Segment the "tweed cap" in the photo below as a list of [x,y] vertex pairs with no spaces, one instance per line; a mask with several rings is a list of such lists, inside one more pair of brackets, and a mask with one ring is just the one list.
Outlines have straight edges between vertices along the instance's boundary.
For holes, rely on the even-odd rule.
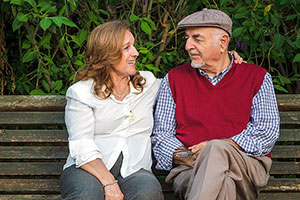
[[232,21],[230,17],[226,14],[220,10],[210,9],[205,8],[202,10],[189,15],[183,19],[178,23],[178,28],[197,27],[214,27],[219,28],[225,30],[231,37],[232,29]]

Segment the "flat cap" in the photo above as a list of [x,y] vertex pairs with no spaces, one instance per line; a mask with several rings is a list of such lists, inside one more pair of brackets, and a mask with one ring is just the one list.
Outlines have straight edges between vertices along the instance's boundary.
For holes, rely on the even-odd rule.
[[214,9],[209,9],[205,8],[202,10],[189,15],[183,19],[178,23],[178,28],[197,27],[214,27],[219,28],[225,30],[231,37],[232,29],[232,21],[230,17],[222,11]]

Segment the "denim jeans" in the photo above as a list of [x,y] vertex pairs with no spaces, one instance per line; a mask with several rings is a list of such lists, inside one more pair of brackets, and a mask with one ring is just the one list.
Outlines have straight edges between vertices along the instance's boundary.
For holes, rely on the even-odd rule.
[[[125,197],[125,200],[160,200],[164,199],[160,183],[158,181],[154,175],[149,171],[142,169],[136,172],[125,178],[122,178],[120,174],[120,170],[122,163],[123,157],[122,152],[118,159],[110,171],[117,180],[121,190]],[[74,164],[63,171],[60,180],[60,186],[62,198],[65,200],[105,200],[105,194],[101,183],[96,177],[85,171],[80,168],[76,168]]]

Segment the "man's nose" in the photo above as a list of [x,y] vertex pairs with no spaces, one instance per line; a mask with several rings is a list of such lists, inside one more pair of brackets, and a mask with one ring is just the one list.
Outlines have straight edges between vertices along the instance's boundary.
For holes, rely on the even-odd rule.
[[185,49],[188,51],[192,49],[194,49],[194,45],[192,41],[189,39],[187,39],[186,42]]

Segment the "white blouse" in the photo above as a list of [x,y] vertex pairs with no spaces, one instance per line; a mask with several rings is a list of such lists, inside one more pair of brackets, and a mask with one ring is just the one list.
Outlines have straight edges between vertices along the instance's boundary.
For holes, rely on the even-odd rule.
[[[113,95],[106,99],[102,100],[95,96],[93,90],[93,80],[84,81],[80,81],[71,86],[67,91],[66,95],[67,103],[65,109],[65,121],[69,136],[69,149],[70,153],[66,163],[64,169],[74,164],[79,167],[98,158],[102,159],[107,168],[110,170],[116,161],[121,152],[123,153],[123,161],[120,173],[122,177],[126,177],[142,168],[147,170],[151,170],[152,161],[151,154],[151,143],[150,136],[152,132],[153,124],[153,109],[160,85],[160,80],[155,78],[151,72],[147,71],[140,71],[140,73],[146,80],[142,94],[130,84],[130,93],[121,101],[115,99]],[[132,111],[134,118],[130,117],[130,111]]]

